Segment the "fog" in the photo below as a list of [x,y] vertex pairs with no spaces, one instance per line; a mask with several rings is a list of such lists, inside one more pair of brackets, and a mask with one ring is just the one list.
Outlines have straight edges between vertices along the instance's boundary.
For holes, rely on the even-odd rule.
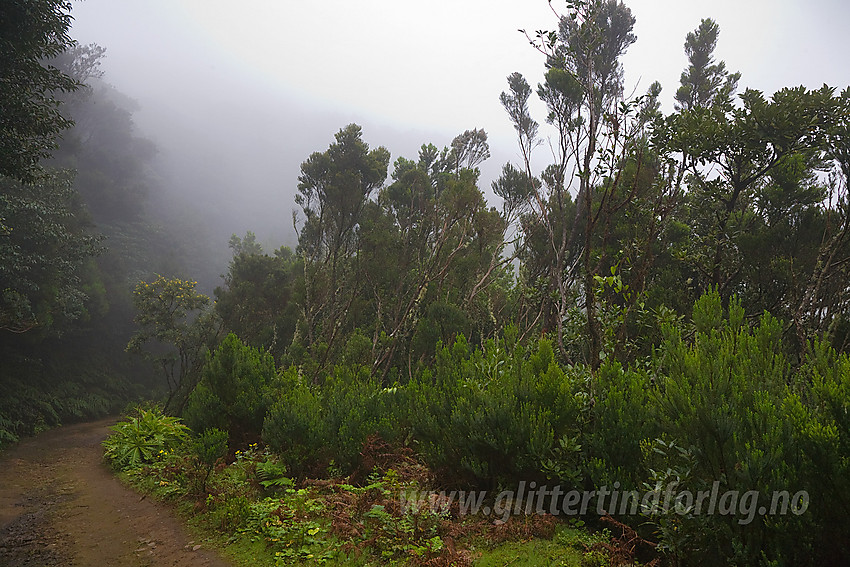
[[[162,190],[153,206],[165,222],[183,222],[187,233],[200,240],[215,259],[209,273],[220,274],[226,265],[228,236],[253,230],[267,251],[297,242],[292,219],[299,166],[313,151],[324,151],[340,128],[353,121],[361,125],[370,146],[386,145],[394,160],[400,156],[415,158],[420,144],[448,145],[453,137],[466,129],[484,128],[490,136],[492,157],[482,167],[481,189],[494,201],[489,188],[504,163],[518,158],[513,131],[497,99],[509,73],[520,70],[533,85],[542,77],[543,59],[517,30],[553,29],[557,20],[545,0],[520,2],[446,1],[418,4],[376,0],[365,2],[242,2],[150,0],[89,0],[74,2],[72,37],[84,44],[93,42],[107,48],[103,79],[139,103],[134,118],[140,134],[154,141],[159,151],[153,167],[155,182]],[[850,9],[842,0],[788,1],[725,1],[635,0],[627,2],[637,19],[635,30],[638,39],[625,58],[627,87],[640,95],[655,79],[661,81],[663,109],[668,111],[686,60],[682,47],[685,35],[705,17],[714,17],[722,28],[717,53],[731,71],[742,71],[741,88],[752,87],[770,93],[784,86],[830,84],[843,89],[850,81],[850,72],[843,60],[850,42],[840,27],[850,20]],[[545,113],[537,106],[537,118],[542,122]]]

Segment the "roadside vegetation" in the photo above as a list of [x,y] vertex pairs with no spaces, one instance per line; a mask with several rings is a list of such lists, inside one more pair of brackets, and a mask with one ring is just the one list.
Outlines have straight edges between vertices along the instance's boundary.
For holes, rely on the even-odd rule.
[[374,435],[367,440],[360,455],[363,463],[375,463],[368,473],[345,477],[309,478],[292,476],[280,458],[256,442],[241,450],[229,451],[226,436],[216,428],[195,436],[178,420],[164,415],[157,409],[140,408],[113,428],[114,432],[104,444],[106,457],[125,482],[142,492],[177,505],[202,536],[241,565],[494,565],[511,560],[523,565],[588,565],[601,554],[611,535],[607,530],[591,536],[581,521],[560,524],[553,516],[525,515],[504,521],[461,513],[458,502],[417,500],[430,487],[435,487],[433,472],[413,458],[411,451],[395,450]]
[[[250,548],[284,565],[301,562],[352,561],[447,565],[486,564],[492,553],[529,554],[528,546],[568,564],[631,564],[667,561],[752,565],[772,555],[804,564],[811,555],[843,553],[839,535],[849,528],[841,516],[848,473],[844,446],[850,429],[846,409],[850,394],[850,358],[820,343],[794,371],[782,347],[780,324],[768,314],[750,325],[736,301],[725,311],[718,293],[709,292],[695,304],[692,321],[664,326],[662,341],[645,365],[604,361],[595,377],[586,366],[558,364],[551,341],[543,338],[524,347],[504,338],[473,348],[462,336],[449,346],[438,345],[435,363],[406,383],[383,386],[361,365],[339,364],[323,382],[313,383],[294,366],[274,372],[270,356],[230,335],[208,356],[200,382],[183,412],[192,429],[156,410],[143,410],[119,425],[105,444],[107,458],[137,488],[183,504],[202,526],[232,534],[240,548],[253,541],[266,547]],[[735,499],[723,509],[708,513],[690,500],[632,508],[600,499],[599,486],[645,494],[659,488],[678,494],[708,493],[716,481]],[[533,480],[537,486],[594,492],[585,511],[569,515],[548,500],[498,507],[497,496]],[[450,492],[460,489],[487,491],[476,514]],[[773,510],[772,495],[785,491],[780,507]],[[745,503],[743,495],[757,490],[756,501]],[[805,500],[791,501],[804,490]]]

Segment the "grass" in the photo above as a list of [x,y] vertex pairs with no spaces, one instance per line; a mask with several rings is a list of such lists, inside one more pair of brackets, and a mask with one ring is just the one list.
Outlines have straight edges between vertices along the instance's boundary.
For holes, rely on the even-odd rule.
[[588,553],[589,548],[596,543],[607,541],[610,536],[607,532],[590,533],[581,522],[571,524],[559,523],[552,538],[535,538],[523,541],[508,541],[494,546],[481,552],[480,557],[474,561],[473,567],[584,567],[588,565],[594,565],[593,561],[597,553]]

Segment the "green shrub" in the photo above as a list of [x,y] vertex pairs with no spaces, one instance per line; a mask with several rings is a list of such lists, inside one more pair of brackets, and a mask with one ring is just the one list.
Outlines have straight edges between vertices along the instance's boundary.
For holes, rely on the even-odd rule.
[[322,387],[322,400],[326,431],[329,436],[327,441],[333,452],[334,463],[342,472],[351,472],[359,465],[360,453],[368,437],[373,434],[377,434],[391,444],[399,438],[400,432],[397,427],[397,408],[395,404],[398,388],[383,388],[378,378],[371,375],[368,369],[362,366],[338,366]]
[[215,351],[208,356],[200,381],[190,396],[184,415],[185,422],[195,431],[203,431],[209,428],[217,428],[229,432],[233,440],[254,440],[260,435],[269,403],[269,389],[274,383],[277,373],[273,357],[269,354],[243,343],[235,334],[231,333],[226,337]]
[[395,426],[397,410],[394,402],[396,389],[384,389],[365,367],[357,366],[338,366],[322,385],[307,384],[293,368],[286,372],[278,398],[270,409],[264,427],[264,439],[273,450],[277,451],[297,474],[303,473],[308,466],[327,465],[332,461],[340,472],[349,473],[356,468],[363,445],[369,435],[377,433],[390,442],[400,434]]
[[263,438],[272,450],[280,454],[295,473],[299,474],[303,472],[308,461],[322,461],[330,458],[328,442],[330,436],[323,412],[321,394],[318,387],[312,385],[302,378],[294,366],[284,373],[280,390],[266,417],[263,430]]
[[606,361],[592,380],[588,377],[586,419],[580,439],[584,471],[595,486],[612,485],[618,481],[622,490],[640,489],[648,474],[642,455],[641,443],[660,437],[661,433],[656,412],[654,378],[644,370],[625,368],[616,362]]
[[521,347],[511,350],[493,341],[486,342],[482,349],[471,350],[462,335],[452,346],[438,348],[435,370],[426,370],[408,385],[408,423],[420,453],[433,468],[454,471],[472,482],[491,485],[538,477],[543,463],[550,458],[556,439],[575,435],[582,403],[574,390],[574,379],[555,362],[551,344],[543,339],[528,354]]
[[205,431],[192,441],[192,449],[199,466],[203,471],[203,477],[200,488],[201,492],[206,492],[206,488],[207,482],[212,471],[217,462],[225,456],[227,452],[228,432],[215,428],[206,429]]
[[157,409],[152,410],[139,410],[138,415],[132,416],[110,428],[113,432],[103,443],[106,457],[116,469],[123,470],[137,468],[144,464],[151,463],[163,453],[172,451],[186,441],[188,429],[181,423],[179,418],[164,415]]
[[[658,354],[659,388],[655,390],[657,411],[663,435],[689,454],[688,462],[681,461],[681,451],[668,451],[652,468],[667,479],[681,480],[680,490],[701,491],[720,481],[720,491],[757,491],[765,505],[776,491],[812,491],[811,514],[744,517],[740,514],[699,517],[688,514],[655,518],[662,532],[662,544],[681,562],[698,561],[705,565],[724,564],[756,565],[774,561],[807,563],[815,552],[814,534],[818,532],[816,509],[828,509],[833,498],[840,498],[839,479],[848,472],[840,465],[841,439],[835,421],[836,414],[823,410],[830,404],[817,393],[830,391],[842,381],[841,370],[830,371],[830,378],[819,383],[820,371],[804,369],[800,372],[816,375],[813,381],[794,378],[782,347],[782,325],[767,313],[752,328],[745,323],[743,307],[733,298],[725,315],[718,293],[708,292],[695,303],[693,319],[696,331],[692,339],[686,339],[678,327],[668,326]],[[825,494],[819,489],[827,477],[836,481]]]
[[[800,438],[801,458],[794,465],[803,477],[811,499],[809,512],[815,525],[807,531],[812,556],[820,558],[824,564],[837,564],[850,562],[850,543],[845,536],[850,530],[850,463],[850,357],[846,354],[839,355],[825,343],[814,343],[799,374],[797,390],[801,392],[793,410],[787,412],[793,416],[793,424]],[[801,411],[801,406],[811,408],[807,411]]]

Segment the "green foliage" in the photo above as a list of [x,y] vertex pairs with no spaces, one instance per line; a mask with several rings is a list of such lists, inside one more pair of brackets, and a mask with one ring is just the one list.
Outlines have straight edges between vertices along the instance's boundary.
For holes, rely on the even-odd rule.
[[232,439],[255,438],[259,436],[268,407],[270,394],[269,389],[273,384],[277,374],[274,361],[270,354],[246,345],[235,334],[229,333],[215,351],[207,356],[207,360],[201,372],[201,379],[190,396],[183,416],[187,424],[195,431],[202,431],[210,427],[217,427],[229,432]]
[[470,349],[462,335],[453,345],[439,348],[434,371],[426,370],[407,386],[407,419],[418,450],[432,468],[450,470],[455,474],[493,486],[539,475],[541,464],[550,458],[557,439],[573,436],[577,430],[582,403],[574,388],[574,376],[567,373],[555,362],[551,343],[543,339],[527,353],[521,346],[512,351],[494,341],[488,341],[482,349]]
[[237,495],[229,495],[220,502],[216,502],[210,511],[208,520],[210,524],[215,526],[217,530],[230,532],[244,528],[245,524],[248,522],[252,512],[251,501],[243,495],[235,494]]
[[[494,545],[488,545],[479,552],[480,556],[473,563],[474,567],[503,567],[507,565],[519,567],[575,567],[584,566],[585,561],[592,561],[594,553],[587,553],[587,547],[605,539],[589,533],[583,529],[564,526],[559,526],[551,539],[539,538],[525,538],[521,541],[509,541]],[[610,563],[601,563],[602,566]]]
[[[334,142],[325,153],[314,152],[301,166],[296,202],[302,209],[304,220],[299,235],[298,255],[303,258],[304,267],[303,324],[304,340],[307,348],[323,343],[332,349],[340,338],[339,328],[349,320],[349,311],[357,298],[360,286],[339,284],[344,281],[353,283],[351,276],[359,240],[358,225],[372,193],[380,187],[386,177],[390,154],[386,148],[371,149],[362,138],[362,131],[359,125],[351,124],[336,133]],[[326,367],[330,350],[315,357],[320,370]]]
[[192,441],[192,449],[199,465],[204,471],[204,476],[200,486],[201,492],[206,492],[207,486],[207,482],[212,471],[217,462],[225,456],[227,452],[228,432],[215,428],[210,428],[205,430]]
[[71,184],[73,176],[67,171],[42,176],[38,183],[26,186],[6,178],[0,178],[0,273],[0,334],[34,332],[42,336],[60,334],[68,329],[70,322],[89,317],[90,298],[99,276],[88,261],[103,250],[98,245],[100,238],[91,233]]
[[248,344],[265,350],[280,359],[293,340],[298,313],[294,295],[297,293],[296,281],[303,268],[289,248],[283,247],[270,256],[261,254],[258,250],[241,240],[232,259],[228,272],[225,276],[225,285],[215,289],[215,311],[221,318],[225,328],[235,333]]
[[129,344],[128,349],[139,350],[145,342],[155,339],[162,342],[177,344],[182,340],[186,325],[185,319],[192,312],[208,305],[209,297],[194,291],[198,282],[158,276],[153,282],[139,282],[134,291],[135,303],[139,311],[136,321],[141,329]]
[[[678,328],[668,327],[658,354],[658,385],[655,406],[662,435],[672,441],[656,443],[657,449],[645,456],[649,484],[674,482],[693,493],[709,489],[717,481],[721,491],[758,491],[764,506],[775,492],[809,490],[811,514],[774,516],[702,516],[690,513],[660,514],[656,519],[664,549],[679,561],[703,557],[709,549],[719,562],[728,561],[738,564],[754,564],[763,559],[800,561],[820,547],[810,538],[798,534],[825,533],[812,525],[825,526],[841,520],[820,516],[828,509],[827,498],[815,500],[825,475],[836,478],[847,470],[839,457],[840,436],[831,415],[823,413],[813,398],[819,390],[817,381],[794,379],[782,348],[782,329],[777,320],[765,314],[754,328],[745,323],[743,307],[734,298],[725,311],[717,291],[705,294],[694,307],[695,336],[687,341]],[[845,379],[832,374],[835,386]],[[805,365],[800,371],[805,376],[811,368]]]
[[810,511],[815,515],[812,546],[826,557],[850,557],[850,547],[839,534],[848,531],[848,516],[844,511],[850,508],[850,420],[850,357],[845,353],[839,354],[823,342],[812,344],[812,350],[800,372],[799,381],[799,397],[788,400],[787,411],[800,438],[799,473],[811,497]]
[[348,348],[357,342],[361,362],[379,373],[385,386],[396,380],[405,364],[410,375],[417,360],[431,362],[436,336],[450,342],[460,331],[469,336],[495,334],[507,294],[496,285],[510,279],[509,260],[501,256],[508,223],[503,215],[488,206],[480,189],[478,165],[490,155],[485,131],[466,130],[441,151],[432,145],[422,145],[418,161],[400,158],[396,161],[390,185],[382,187],[390,154],[383,148],[372,150],[362,141],[360,127],[352,124],[337,133],[336,140],[325,153],[315,153],[303,164],[297,201],[305,215],[297,252],[302,263],[295,294],[302,308],[290,351],[294,362],[310,357],[301,367],[315,380],[325,377],[336,362],[347,363]]
[[[494,545],[494,541],[502,542],[510,532],[490,535],[486,530],[490,521],[470,519],[453,520],[449,511],[427,505],[411,506],[410,494],[419,494],[423,486],[395,469],[370,475],[368,484],[358,487],[331,480],[306,480],[297,490],[290,480],[282,476],[285,469],[267,450],[252,444],[243,451],[236,451],[235,462],[218,464],[209,476],[206,491],[197,491],[196,486],[205,472],[198,467],[198,444],[204,444],[199,437],[194,443],[180,444],[124,476],[137,487],[160,498],[181,502],[196,513],[192,523],[218,535],[218,541],[229,549],[245,549],[249,541],[262,545],[250,547],[251,564],[300,565],[309,564],[356,565],[391,564],[403,565],[452,564],[468,565],[475,554],[463,548],[482,550],[482,565],[523,557],[526,565],[577,565],[581,556],[580,542],[595,542],[600,539],[571,528],[551,541],[544,539]],[[274,497],[264,497],[267,493],[256,485],[258,479],[266,479],[275,492]],[[227,439],[222,432],[209,432],[210,448]],[[526,534],[528,518],[512,528]],[[209,461],[213,463],[217,451],[211,451]]]
[[741,73],[728,73],[724,61],[715,63],[713,57],[719,34],[719,26],[711,18],[702,20],[699,27],[693,32],[688,33],[685,44],[685,51],[690,63],[688,69],[681,74],[681,85],[675,95],[677,107],[688,109],[710,106],[714,104],[728,104],[736,89]]
[[257,479],[264,488],[269,489],[290,488],[294,485],[292,481],[287,475],[287,470],[284,464],[271,460],[257,462],[255,469]]
[[282,386],[277,398],[270,408],[264,424],[263,438],[275,451],[279,452],[293,469],[300,472],[308,459],[312,461],[328,458],[326,441],[328,440],[326,421],[324,420],[320,393],[300,376],[295,368],[291,367],[284,373]]
[[161,455],[174,450],[187,440],[187,427],[182,424],[178,418],[163,415],[159,410],[143,410],[110,428],[114,431],[103,443],[105,450],[105,456],[116,469],[125,470],[137,468],[144,464],[151,463]]
[[32,435],[53,427],[73,422],[102,418],[121,409],[125,405],[132,389],[129,383],[123,378],[92,371],[90,360],[78,361],[65,352],[56,353],[63,359],[62,372],[73,374],[76,379],[57,382],[52,378],[59,372],[52,367],[44,368],[44,361],[54,365],[55,359],[38,360],[6,358],[6,364],[0,373],[0,447],[16,442],[23,436]]
[[78,82],[47,62],[72,46],[72,41],[68,34],[71,24],[71,3],[64,0],[8,0],[0,8],[0,35],[3,39],[0,48],[0,175],[26,182],[33,182],[40,172],[39,161],[48,157],[57,144],[58,136],[72,123],[61,113],[57,92],[71,92],[80,86]]
[[323,522],[303,518],[307,514],[317,512],[322,506],[320,502],[310,498],[307,490],[293,491],[290,497],[282,501],[278,498],[262,500],[251,505],[251,512],[248,518],[247,528],[262,537],[274,547],[278,564],[290,564],[297,560],[315,560],[330,559],[337,551],[328,547],[325,540],[328,531]]
[[262,247],[256,240],[256,235],[251,231],[247,231],[245,237],[241,238],[234,234],[231,237],[228,244],[232,251],[234,256],[239,256],[262,255],[263,251]]
[[367,535],[374,542],[373,547],[382,559],[386,560],[409,556],[419,557],[429,555],[438,555],[445,544],[438,534],[436,519],[432,513],[430,519],[428,513],[422,514],[423,518],[409,511],[399,515],[388,512],[385,506],[380,504],[373,504],[363,516]]
[[[213,312],[193,281],[160,277],[125,294],[126,280],[151,271],[158,241],[141,217],[145,166],[153,147],[133,136],[128,102],[94,89],[67,98],[70,113],[82,117],[56,162],[81,167],[73,190],[70,177],[45,175],[37,166],[64,125],[54,94],[96,75],[102,48],[74,46],[54,61],[64,72],[43,65],[68,47],[68,3],[10,1],[0,13],[0,175],[0,288],[0,444],[64,421],[106,413],[127,383],[88,366],[61,365],[78,344],[124,340],[132,300],[139,328],[126,349],[147,352],[166,373],[169,410],[181,413],[199,435],[188,444],[186,427],[157,411],[142,411],[115,427],[103,447],[113,465],[161,496],[193,498],[213,524],[269,543],[281,564],[337,559],[342,548],[365,550],[378,561],[453,562],[441,515],[402,509],[391,493],[405,486],[394,472],[363,487],[303,481],[314,473],[362,479],[372,467],[363,445],[376,434],[412,462],[421,457],[444,483],[492,489],[544,477],[570,487],[619,486],[621,491],[673,485],[697,494],[710,488],[766,496],[805,490],[812,502],[804,514],[705,515],[687,505],[643,508],[640,529],[672,565],[846,564],[850,481],[850,359],[846,354],[850,230],[847,197],[849,91],[784,89],[770,96],[748,89],[732,104],[739,76],[712,58],[720,29],[709,19],[685,40],[689,62],[676,95],[676,113],[661,117],[657,82],[643,97],[624,98],[621,57],[634,40],[632,12],[616,0],[572,1],[558,28],[529,38],[546,56],[546,72],[535,94],[545,103],[554,161],[534,175],[532,153],[542,140],[528,104],[535,90],[516,72],[500,99],[517,131],[523,164],[505,166],[493,189],[505,202],[501,212],[489,207],[479,187],[479,166],[490,154],[484,130],[466,130],[443,149],[423,144],[417,161],[399,157],[385,186],[390,156],[386,148],[369,149],[357,124],[342,128],[326,151],[312,154],[302,165],[296,200],[302,211],[297,249],[265,255],[253,232],[230,240],[234,256]],[[98,247],[79,195],[117,248],[95,264]],[[561,560],[559,547],[597,544],[576,535],[537,547],[550,565]],[[60,333],[74,334],[76,320],[93,328],[77,342],[55,340]],[[540,561],[521,546],[495,561]],[[604,564],[615,559],[598,550],[583,557],[584,564]],[[229,441],[241,447],[233,464],[223,463]],[[221,325],[232,331],[211,354]],[[270,450],[251,444],[261,433]]]
[[205,430],[193,440],[192,445],[193,450],[200,464],[205,466],[211,469],[217,462],[227,454],[227,446],[228,436],[227,432],[216,428],[205,429]]
[[398,388],[381,388],[379,382],[364,368],[338,366],[321,386],[307,383],[292,367],[285,373],[278,396],[268,413],[263,430],[263,438],[274,450],[280,452],[293,471],[301,474],[308,468],[327,466],[332,462],[342,472],[352,472],[357,465],[363,445],[369,435],[377,433],[390,442],[402,435],[397,426],[398,407],[396,403]]
[[[101,81],[97,68],[105,50],[95,45],[83,46],[74,43],[58,56],[33,63],[52,66],[85,87],[60,95],[63,115],[77,122],[64,134],[46,169],[33,169],[34,179],[24,187],[4,177],[0,211],[0,383],[3,391],[0,412],[10,423],[9,435],[28,434],[63,423],[109,415],[132,401],[160,395],[165,385],[153,384],[146,365],[123,352],[133,330],[131,284],[142,275],[175,262],[184,243],[177,242],[165,231],[151,226],[145,215],[153,144],[136,136],[132,118],[135,103]],[[1,34],[5,46],[22,54],[33,47],[15,44],[36,27],[46,31],[52,24],[45,10],[57,2],[27,2],[30,18],[45,17],[38,26],[34,20],[4,19],[0,26],[12,25],[16,30]],[[20,3],[13,2],[0,8],[5,15],[18,12]],[[23,118],[4,113],[0,121],[15,118],[20,129],[25,127]],[[17,95],[25,95],[25,82],[15,85]],[[0,74],[15,70],[4,66]],[[11,102],[3,97],[0,106]]]
[[151,282],[140,281],[135,287],[133,301],[137,311],[135,320],[139,328],[126,346],[129,352],[143,352],[144,347],[151,343],[146,354],[160,365],[165,375],[169,393],[164,407],[168,410],[182,410],[188,396],[198,381],[201,368],[210,344],[215,340],[219,330],[218,323],[211,314],[201,314],[192,320],[192,313],[209,305],[209,297],[194,290],[198,282],[160,276]]
[[595,486],[611,486],[618,481],[623,490],[640,489],[646,476],[646,467],[642,454],[642,441],[655,438],[660,434],[655,403],[656,390],[653,377],[643,370],[630,367],[625,368],[618,363],[611,361],[603,364],[592,383],[592,390],[585,399],[587,405],[586,422],[580,439],[582,446],[582,459],[586,473]]

